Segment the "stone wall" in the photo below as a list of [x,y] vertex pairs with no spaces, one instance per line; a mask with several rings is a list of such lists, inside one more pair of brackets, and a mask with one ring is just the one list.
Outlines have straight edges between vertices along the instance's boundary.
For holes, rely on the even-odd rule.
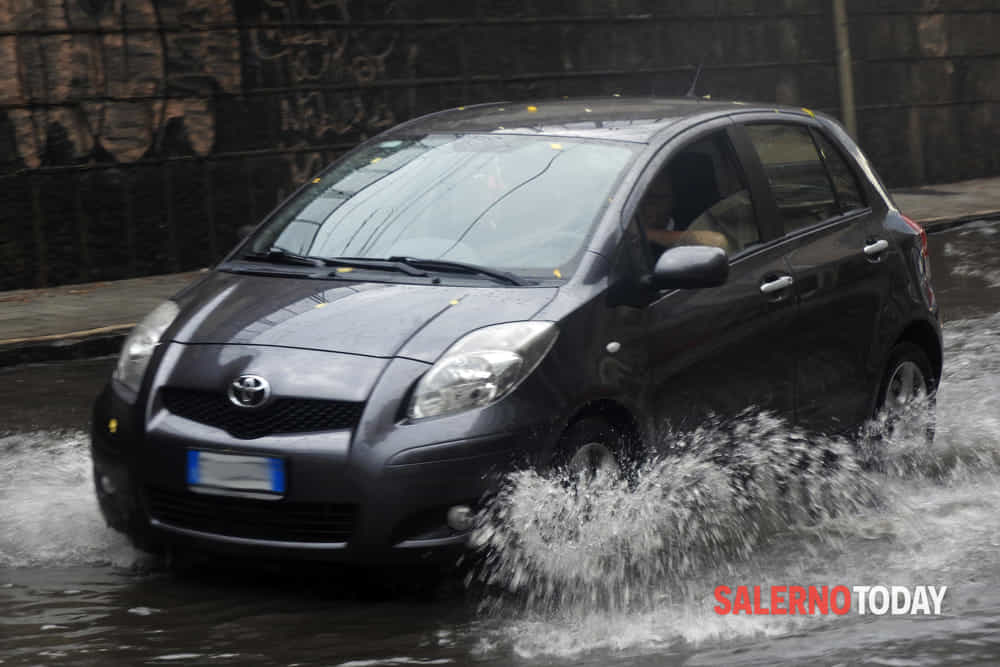
[[[839,103],[830,2],[823,0],[0,0],[0,289],[122,278],[208,266],[234,244],[238,227],[257,221],[296,185],[358,141],[407,118],[445,107],[482,101],[607,94],[684,94],[695,64],[705,64],[699,91],[721,98],[785,101],[837,113]],[[850,2],[860,139],[891,186],[947,181],[1000,173],[1000,45],[1000,0],[872,0]]]

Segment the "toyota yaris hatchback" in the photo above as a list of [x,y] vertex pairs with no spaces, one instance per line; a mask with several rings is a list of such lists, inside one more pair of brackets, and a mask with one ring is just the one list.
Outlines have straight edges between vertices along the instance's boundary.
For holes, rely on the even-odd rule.
[[817,432],[854,432],[883,406],[892,410],[933,392],[941,372],[940,331],[923,230],[898,212],[866,159],[836,122],[806,110],[690,100],[614,99],[472,106],[416,119],[366,142],[303,186],[204,278],[160,306],[132,331],[94,411],[92,447],[97,495],[106,520],[145,548],[181,545],[275,555],[366,561],[422,557],[463,545],[476,504],[511,468],[567,465],[578,470],[618,465],[665,428],[693,427],[705,416],[764,409]]

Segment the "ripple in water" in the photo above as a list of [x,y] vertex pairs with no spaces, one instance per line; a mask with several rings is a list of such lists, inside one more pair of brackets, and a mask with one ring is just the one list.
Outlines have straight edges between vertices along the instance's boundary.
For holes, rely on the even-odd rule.
[[982,221],[967,224],[954,234],[955,243],[945,243],[944,255],[949,258],[950,271],[953,276],[978,278],[994,288],[1000,287],[1000,265],[994,248],[1000,229],[996,221]]

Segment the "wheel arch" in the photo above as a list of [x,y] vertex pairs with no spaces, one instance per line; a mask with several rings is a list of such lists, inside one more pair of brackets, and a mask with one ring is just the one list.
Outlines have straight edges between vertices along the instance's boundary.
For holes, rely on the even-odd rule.
[[909,324],[897,338],[892,347],[904,342],[909,342],[918,346],[926,353],[934,374],[934,385],[936,388],[940,381],[943,365],[943,357],[941,341],[938,333],[934,327],[926,321],[919,320]]
[[637,420],[630,410],[621,403],[613,399],[607,398],[602,398],[589,401],[578,409],[568,421],[566,428],[583,419],[593,417],[597,417],[607,420],[614,428],[622,433],[630,450],[634,452],[639,450],[642,445],[642,431]]

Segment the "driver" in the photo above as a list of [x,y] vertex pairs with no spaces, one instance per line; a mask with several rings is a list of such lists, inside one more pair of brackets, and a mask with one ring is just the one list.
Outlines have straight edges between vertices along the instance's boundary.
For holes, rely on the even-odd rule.
[[726,236],[715,229],[711,219],[706,218],[707,211],[693,221],[686,230],[678,230],[672,215],[674,200],[673,188],[668,169],[663,169],[655,178],[643,199],[637,211],[637,218],[648,240],[657,245],[666,248],[683,245],[705,245],[719,247],[730,252],[729,241]]

